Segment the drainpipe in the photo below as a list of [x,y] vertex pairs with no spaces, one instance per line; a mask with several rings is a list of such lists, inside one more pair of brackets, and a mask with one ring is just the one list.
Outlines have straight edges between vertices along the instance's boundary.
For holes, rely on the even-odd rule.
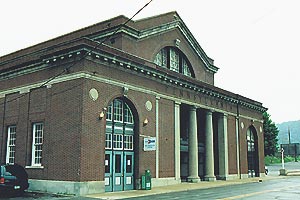
[[[1,160],[3,156],[2,154],[5,152],[3,152],[4,142],[4,138],[5,132],[4,134],[5,128],[5,123],[4,125],[5,121],[6,109],[6,104],[7,98],[5,94],[4,98],[3,107],[3,113],[2,126],[3,124],[2,129],[2,138],[1,136],[2,140],[2,144],[0,150],[0,160],[1,162]],[[1,163],[0,161],[1,164],[6,162],[6,157],[5,160],[2,162]]]
[[240,134],[239,123],[240,125],[239,112],[239,103],[240,105],[239,95],[237,95],[237,101],[238,99],[237,105],[236,122],[236,143],[237,159],[237,170],[239,179],[241,179],[240,162]]

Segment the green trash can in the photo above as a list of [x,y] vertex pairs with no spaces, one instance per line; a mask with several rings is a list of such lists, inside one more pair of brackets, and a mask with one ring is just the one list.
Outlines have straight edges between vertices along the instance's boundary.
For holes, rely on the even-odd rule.
[[145,174],[143,176],[142,174],[141,181],[142,181],[141,186],[142,190],[151,190],[151,175],[150,170],[145,170]]

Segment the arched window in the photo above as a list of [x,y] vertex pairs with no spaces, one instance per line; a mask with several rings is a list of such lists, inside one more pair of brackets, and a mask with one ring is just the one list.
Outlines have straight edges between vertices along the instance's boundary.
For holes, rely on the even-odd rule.
[[133,116],[131,110],[127,104],[120,99],[115,99],[108,107],[108,109],[106,115],[106,120],[109,121],[115,120],[113,121],[117,122],[121,122],[133,124],[134,123],[133,118]]
[[134,148],[139,145],[134,142],[135,130],[134,117],[133,112],[130,106],[126,102],[126,98],[116,98],[109,104],[107,109],[106,116],[105,144],[105,190],[110,192],[115,191],[130,190],[134,189],[135,179],[135,155]]
[[169,70],[174,71],[185,75],[190,77],[194,77],[194,74],[191,66],[185,55],[179,50],[177,48],[171,47],[165,47],[159,51],[155,58],[154,63],[161,67],[171,69]]
[[255,177],[259,176],[259,167],[257,145],[257,137],[255,129],[252,127],[250,127],[247,131],[247,137],[246,135],[247,143],[247,154],[248,164],[248,176],[251,177]]

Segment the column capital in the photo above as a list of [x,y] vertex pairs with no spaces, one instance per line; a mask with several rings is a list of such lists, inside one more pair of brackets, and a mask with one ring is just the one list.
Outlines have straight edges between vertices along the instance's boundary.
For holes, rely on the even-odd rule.
[[229,117],[228,116],[228,114],[226,113],[218,113],[220,118],[224,117],[225,118]]
[[190,111],[196,111],[197,109],[197,107],[193,105],[190,105],[189,108]]
[[177,105],[181,105],[181,102],[177,101],[174,101],[174,104]]
[[206,110],[204,111],[206,111],[206,115],[212,115],[213,111],[214,110],[208,109]]

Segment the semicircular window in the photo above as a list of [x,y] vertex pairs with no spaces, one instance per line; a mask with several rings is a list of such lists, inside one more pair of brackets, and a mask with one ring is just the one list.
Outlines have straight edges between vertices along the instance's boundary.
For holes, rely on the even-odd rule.
[[161,67],[171,69],[169,70],[174,71],[185,75],[191,77],[195,77],[191,65],[184,54],[178,49],[173,47],[165,47],[158,52],[155,58],[154,63]]

